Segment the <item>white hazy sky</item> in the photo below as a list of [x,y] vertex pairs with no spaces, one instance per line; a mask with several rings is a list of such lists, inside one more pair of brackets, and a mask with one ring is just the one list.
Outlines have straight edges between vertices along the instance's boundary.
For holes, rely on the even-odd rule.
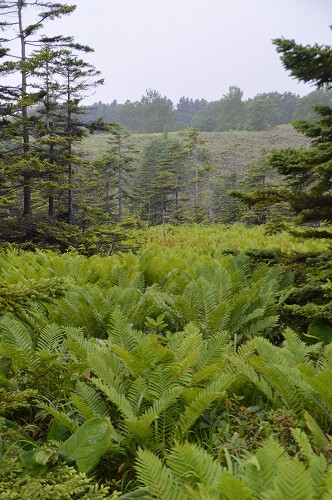
[[274,91],[282,92],[289,91],[303,95],[314,90],[310,85],[298,84],[284,69],[271,39],[278,37],[290,38],[301,44],[311,44],[315,43],[331,45],[332,31],[329,27],[332,22],[332,0],[79,0],[66,0],[68,4],[75,3],[78,7],[73,14],[61,20],[50,22],[44,31],[73,35],[77,42],[88,44],[96,51],[86,59],[102,72],[105,82],[88,101],[119,102],[139,100],[148,88],[156,89],[176,103],[181,96],[219,100],[228,90],[229,86],[237,84],[244,92],[244,98],[252,97],[258,93]]

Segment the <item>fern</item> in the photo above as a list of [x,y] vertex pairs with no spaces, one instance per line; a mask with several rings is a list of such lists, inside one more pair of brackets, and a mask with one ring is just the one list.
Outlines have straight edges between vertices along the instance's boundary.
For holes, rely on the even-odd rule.
[[[284,463],[286,457],[283,447],[272,439],[269,439],[257,452],[255,455],[251,455],[248,459],[243,461],[240,465],[240,476],[244,482],[254,493],[255,497],[262,498],[262,492],[272,489],[275,476],[280,465]],[[285,496],[280,498],[293,498]],[[289,460],[287,459],[286,463],[288,464]]]
[[323,482],[326,469],[327,469],[327,462],[325,458],[322,454],[318,456],[314,454],[309,441],[307,437],[304,432],[299,429],[292,429],[291,431],[293,436],[301,449],[301,455],[304,456],[309,465],[308,469],[313,483],[314,492],[319,492]]
[[134,380],[129,389],[127,395],[128,400],[133,408],[136,414],[139,415],[143,413],[149,404],[146,399],[148,392],[148,383],[140,376]]
[[164,394],[160,398],[155,400],[151,406],[147,409],[143,415],[143,417],[147,415],[151,415],[156,418],[163,412],[167,410],[167,408],[174,404],[177,401],[181,394],[183,389],[181,387],[174,385],[172,388],[165,390]]
[[73,403],[78,410],[82,417],[87,420],[96,416],[108,416],[109,412],[107,406],[98,393],[94,388],[88,385],[78,381],[75,388],[75,392],[71,393],[71,398]]
[[124,315],[119,309],[115,309],[112,314],[110,323],[111,327],[109,334],[109,340],[113,343],[118,345],[131,352],[139,343],[143,339],[142,335],[138,332],[133,330],[129,325],[128,319]]
[[126,419],[131,420],[137,420],[136,416],[130,403],[124,394],[119,393],[114,387],[107,386],[102,382],[98,379],[92,379],[92,381],[101,392],[105,394],[109,401],[115,404],[118,409]]
[[253,368],[248,364],[244,362],[240,359],[235,357],[230,360],[236,369],[237,373],[241,373],[243,375],[255,385],[273,404],[277,404],[277,400],[276,400],[270,385],[266,381],[263,377],[259,376]]
[[275,476],[272,490],[267,492],[265,496],[266,499],[279,500],[282,498],[288,498],[296,500],[312,500],[314,497],[313,483],[303,464],[295,460],[280,464],[278,472]]
[[299,370],[303,379],[313,390],[318,397],[314,399],[319,404],[321,409],[325,408],[324,409],[331,422],[332,408],[332,395],[330,387],[332,372],[332,370],[327,369],[317,372],[312,367],[305,365],[300,365]]
[[12,318],[8,316],[4,316],[0,321],[0,329],[1,341],[11,345],[17,349],[23,351],[31,351],[33,347],[33,339],[26,326],[25,326],[19,321]]
[[177,386],[178,382],[176,375],[172,372],[171,367],[157,366],[149,375],[147,383],[148,383],[148,395],[153,399],[157,399],[161,397],[165,391],[169,390],[173,387]]
[[64,329],[55,324],[49,324],[43,329],[37,339],[37,344],[36,346],[37,350],[43,350],[51,352],[57,352],[63,341],[64,337]]
[[178,482],[174,476],[162,463],[155,455],[148,451],[140,450],[139,449],[137,461],[135,467],[138,473],[139,480],[149,488],[150,498],[156,498],[166,500],[185,500],[186,496],[179,486]]
[[40,402],[39,404],[38,402],[38,407],[45,410],[48,414],[52,415],[55,419],[58,422],[63,426],[67,428],[71,431],[74,432],[78,426],[78,424],[68,416],[68,415],[61,411],[56,409],[54,406],[50,405]]
[[89,369],[96,376],[105,384],[114,388],[121,393],[125,393],[128,385],[128,381],[126,378],[128,374],[123,368],[110,350],[104,349],[99,349],[98,351],[89,354],[87,358],[87,365]]
[[184,439],[191,428],[194,424],[200,417],[204,411],[206,411],[214,400],[221,396],[220,394],[208,392],[209,391],[205,390],[197,396],[188,406],[186,406],[185,410],[181,415],[179,420],[176,426],[174,435],[180,440]]
[[183,337],[181,343],[173,350],[174,354],[175,361],[180,361],[184,359],[188,354],[192,354],[194,352],[200,352],[203,346],[203,339],[201,333],[196,326],[190,323],[184,328]]
[[283,334],[285,339],[283,343],[283,354],[289,353],[292,360],[294,364],[306,363],[310,363],[309,357],[310,349],[305,343],[300,340],[298,335],[290,329],[286,329]]

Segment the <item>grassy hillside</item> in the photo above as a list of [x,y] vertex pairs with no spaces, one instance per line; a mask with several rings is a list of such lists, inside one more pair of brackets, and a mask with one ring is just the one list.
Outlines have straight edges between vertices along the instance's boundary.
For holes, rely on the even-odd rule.
[[[212,160],[215,165],[221,167],[224,172],[235,171],[240,172],[245,171],[249,165],[263,157],[271,148],[301,147],[308,144],[308,140],[304,137],[295,131],[291,125],[282,125],[265,131],[258,131],[201,132],[200,136],[202,140],[206,141],[205,145],[210,151],[212,155]],[[94,159],[103,154],[107,148],[107,134],[97,134],[84,138],[80,147],[84,154],[90,159]],[[160,134],[133,134],[132,140],[140,152],[152,140],[162,135]],[[181,137],[181,132],[173,132],[169,134],[171,138]]]

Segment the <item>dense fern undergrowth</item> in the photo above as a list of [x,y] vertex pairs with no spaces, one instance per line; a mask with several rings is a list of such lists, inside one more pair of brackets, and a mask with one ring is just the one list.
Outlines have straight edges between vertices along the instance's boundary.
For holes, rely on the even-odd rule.
[[184,228],[153,229],[139,252],[87,257],[71,252],[62,255],[47,251],[27,252],[9,248],[0,254],[0,428],[1,444],[0,499],[134,498],[151,499],[329,499],[332,495],[332,397],[331,272],[328,247],[322,241],[298,242],[285,233],[267,237],[260,228],[245,230],[241,225],[230,228],[192,226]]

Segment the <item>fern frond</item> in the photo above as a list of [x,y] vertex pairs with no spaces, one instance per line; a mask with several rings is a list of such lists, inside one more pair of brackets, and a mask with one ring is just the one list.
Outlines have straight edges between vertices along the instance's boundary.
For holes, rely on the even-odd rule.
[[329,420],[332,421],[331,414],[332,416],[332,397],[331,384],[332,370],[328,369],[324,369],[319,372],[307,365],[300,365],[299,370],[302,376],[304,381],[313,389],[318,397],[317,400],[313,395],[313,399],[320,405],[321,409],[324,408],[326,412],[329,416]]
[[292,360],[294,364],[310,363],[309,357],[308,355],[310,351],[308,346],[300,340],[299,336],[294,332],[288,328],[282,333],[285,339],[283,343],[283,350],[289,353]]
[[183,333],[184,333],[181,343],[177,346],[176,350],[173,351],[174,353],[175,360],[180,361],[187,357],[188,355],[194,352],[199,352],[202,348],[203,344],[203,340],[202,335],[198,328],[192,323],[186,325]]
[[[249,487],[253,492],[254,498],[262,498],[262,492],[269,491],[273,486],[274,479],[279,466],[285,462],[287,465],[290,461],[286,456],[283,447],[278,443],[272,439],[268,439],[261,448],[257,451],[255,455],[249,455],[247,459],[240,463],[240,476],[248,488]],[[293,498],[285,496],[280,498]]]
[[78,381],[75,388],[75,392],[71,392],[71,398],[73,403],[76,407],[83,418],[87,420],[96,416],[109,416],[109,412],[107,406],[98,393],[93,387],[82,382]]
[[288,498],[294,500],[312,500],[314,497],[314,487],[309,471],[307,471],[303,463],[299,462],[294,459],[294,460],[280,464],[278,472],[275,476],[273,483],[273,489],[268,494],[268,498],[272,500],[278,500],[282,498]]
[[240,358],[234,356],[231,360],[232,365],[236,368],[237,373],[241,373],[243,375],[255,385],[273,404],[277,404],[277,400],[276,400],[274,395],[270,384],[261,376],[257,374],[253,367],[246,363]]
[[246,359],[248,350],[252,352],[258,352],[261,358],[265,363],[279,366],[280,365],[284,365],[286,362],[285,356],[283,355],[283,351],[279,348],[273,345],[269,340],[262,337],[256,337],[251,340],[241,345],[238,351],[238,355]]
[[208,392],[207,390],[203,390],[185,409],[181,415],[179,420],[176,426],[174,436],[180,440],[184,439],[191,428],[195,423],[201,416],[204,411],[206,411],[214,400],[221,396],[220,394]]
[[169,455],[167,459],[167,463],[176,478],[180,484],[187,484],[195,488],[200,482],[203,485],[209,485],[213,488],[218,488],[222,480],[223,472],[222,468],[220,466],[207,451],[195,444],[186,443],[182,444],[176,443]]
[[180,386],[174,386],[166,390],[165,390],[163,395],[158,399],[154,401],[152,405],[148,408],[142,416],[143,417],[147,415],[152,415],[156,418],[170,406],[174,404],[177,401],[183,390]]
[[86,338],[84,328],[82,327],[64,326],[63,328],[66,340],[73,342],[81,348],[81,352],[82,354],[84,351],[85,357],[88,352],[94,351],[95,345],[91,341]]
[[66,414],[65,413],[58,410],[52,406],[44,403],[39,403],[38,406],[43,409],[49,414],[53,416],[61,425],[67,428],[71,431],[74,432],[78,427],[77,423],[73,420]]
[[325,368],[332,370],[332,342],[328,344],[327,344],[324,349],[323,355],[320,360],[321,365],[324,369]]
[[165,391],[169,390],[173,387],[178,383],[177,378],[172,372],[171,368],[167,366],[156,366],[156,368],[150,373],[147,381],[148,385],[148,393],[149,397],[153,399],[157,399],[161,397]]
[[149,404],[146,399],[147,398],[148,388],[147,382],[143,378],[139,376],[139,377],[135,379],[129,388],[126,396],[131,405],[135,410],[135,414],[139,415],[143,413],[148,405]]
[[135,421],[137,420],[136,415],[133,410],[128,400],[125,395],[120,393],[113,387],[105,385],[101,380],[97,379],[90,380],[100,389],[111,402],[115,404],[118,409],[126,419]]
[[30,351],[33,347],[33,342],[32,337],[29,332],[27,328],[19,321],[12,318],[8,316],[3,316],[0,321],[0,339],[5,342],[20,350],[25,350]]
[[[303,397],[303,392],[299,389],[304,386],[301,379],[298,375],[297,371],[286,366],[280,366],[280,367],[267,364],[260,366],[260,371],[267,382],[274,390],[277,396],[283,401],[287,408],[291,409],[300,414],[305,404]],[[309,387],[306,388],[310,391]]]
[[186,496],[180,487],[177,480],[167,467],[163,464],[161,460],[152,453],[146,450],[139,450],[137,461],[135,467],[137,471],[139,481],[149,487],[151,497],[153,497],[165,500],[186,500]]
[[308,438],[305,433],[298,428],[295,429],[291,429],[292,434],[301,449],[301,453],[305,458],[309,465],[308,471],[309,470],[314,487],[314,491],[316,492],[320,491],[321,486],[324,479],[325,472],[327,468],[327,461],[322,454],[316,455],[313,451]]
[[38,337],[36,346],[37,350],[45,350],[51,352],[57,352],[62,343],[64,338],[64,332],[63,328],[53,323],[46,326],[41,332]]
[[130,352],[133,351],[138,344],[143,338],[142,334],[134,330],[130,327],[129,322],[125,315],[120,310],[116,308],[113,312],[111,316],[111,325],[109,333],[109,339],[111,343],[116,344],[122,347]]
[[155,443],[154,436],[154,431],[151,425],[155,419],[155,415],[145,415],[134,421],[126,420],[126,432],[132,434],[139,444],[143,445],[148,448],[153,448]]
[[90,370],[106,385],[114,387],[117,391],[121,393],[125,392],[124,383],[125,378],[128,373],[124,370],[123,366],[109,349],[104,349],[100,348],[94,352],[88,354],[87,359],[87,364]]
[[134,376],[140,376],[142,371],[142,365],[134,354],[120,345],[114,344],[111,346],[112,350],[116,355],[119,361],[119,365],[122,365],[124,370]]

